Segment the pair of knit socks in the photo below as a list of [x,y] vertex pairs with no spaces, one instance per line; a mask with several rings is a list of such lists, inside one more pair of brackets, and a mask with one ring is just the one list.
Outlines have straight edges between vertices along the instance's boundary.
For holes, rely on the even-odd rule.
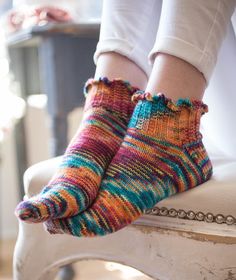
[[125,81],[119,80],[110,81],[104,77],[97,81],[89,80],[85,87],[87,96],[83,120],[79,130],[69,145],[56,174],[40,194],[20,203],[16,210],[16,215],[21,219],[27,222],[44,222],[49,233],[66,233],[77,236],[90,236],[105,235],[116,231],[131,223],[161,200],[179,192],[182,192],[201,184],[209,179],[212,173],[212,166],[201,140],[202,136],[199,131],[200,119],[203,113],[207,112],[207,106],[200,101],[191,101],[187,99],[179,99],[176,103],[161,94],[151,95],[138,90]]

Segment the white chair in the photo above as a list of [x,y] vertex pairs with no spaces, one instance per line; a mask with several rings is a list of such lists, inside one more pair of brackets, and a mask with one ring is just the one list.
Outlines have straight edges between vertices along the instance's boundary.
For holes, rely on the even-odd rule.
[[[234,123],[236,116],[236,94],[232,94],[233,90],[228,85],[232,85],[236,90],[236,83],[231,75],[233,70],[229,70],[228,58],[232,66],[236,66],[236,41],[231,30],[222,50],[224,60],[221,54],[213,81],[214,87],[218,87],[215,93],[205,97],[210,109],[209,116],[205,123],[204,135],[207,147],[214,166],[214,174],[212,179],[201,186],[162,201],[154,208],[133,224],[111,235],[94,238],[78,238],[67,235],[51,235],[46,232],[41,224],[31,225],[19,221],[19,233],[14,256],[14,280],[52,280],[58,268],[75,261],[86,259],[97,259],[113,261],[131,266],[156,279],[163,280],[212,280],[236,279],[236,144],[236,127]],[[30,197],[39,192],[52,175],[60,159],[56,158],[34,165],[26,171],[24,179],[26,196]],[[221,83],[230,79],[230,83]],[[220,98],[225,100],[220,103]],[[209,91],[214,90],[211,86]],[[226,95],[222,98],[222,94]]]

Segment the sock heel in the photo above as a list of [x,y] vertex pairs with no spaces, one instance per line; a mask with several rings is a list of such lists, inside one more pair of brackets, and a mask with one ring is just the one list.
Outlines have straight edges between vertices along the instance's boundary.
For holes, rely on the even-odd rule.
[[199,172],[201,176],[200,177],[202,178],[202,182],[200,182],[200,184],[205,182],[210,179],[211,175],[212,177],[213,169],[212,164],[207,152],[201,140],[199,140],[199,141],[187,144],[188,145],[184,145],[184,151],[185,153],[190,159],[194,164]]

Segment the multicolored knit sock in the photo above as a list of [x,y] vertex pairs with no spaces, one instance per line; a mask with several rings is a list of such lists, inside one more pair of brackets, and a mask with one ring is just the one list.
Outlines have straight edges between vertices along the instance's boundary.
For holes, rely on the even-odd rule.
[[163,95],[152,96],[147,93],[133,95],[135,100],[139,100],[130,122],[128,131],[120,148],[107,170],[97,197],[91,207],[81,214],[68,219],[49,220],[46,224],[47,230],[51,233],[66,233],[78,236],[90,236],[103,235],[114,232],[131,223],[161,200],[177,193],[185,191],[203,183],[211,177],[212,171],[212,166],[202,142],[199,127],[201,115],[207,111],[207,106],[199,101],[190,101],[186,99],[181,99],[174,103]]
[[77,214],[86,209],[93,201],[96,197],[104,172],[119,148],[125,135],[130,117],[133,111],[134,105],[131,101],[131,96],[137,88],[133,88],[129,83],[121,80],[110,81],[106,78],[102,78],[97,81],[89,80],[86,85],[85,89],[87,96],[82,124],[69,145],[63,157],[62,162],[57,172],[49,183],[40,194],[20,203],[16,209],[16,214],[20,219],[30,222],[41,222],[50,218],[69,217]]

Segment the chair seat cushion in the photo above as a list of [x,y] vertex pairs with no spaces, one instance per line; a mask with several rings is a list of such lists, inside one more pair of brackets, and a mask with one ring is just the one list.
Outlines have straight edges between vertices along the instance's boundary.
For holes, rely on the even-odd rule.
[[[186,218],[192,220],[204,220],[210,222],[225,223],[230,224],[236,224],[236,160],[227,158],[223,156],[210,156],[213,164],[213,177],[207,182],[188,191],[170,197],[160,202],[151,210],[146,212],[147,214],[165,216],[169,216],[182,218]],[[28,197],[30,197],[40,192],[43,186],[45,186],[55,171],[60,161],[60,156],[34,165],[27,170],[24,177],[25,192]]]

